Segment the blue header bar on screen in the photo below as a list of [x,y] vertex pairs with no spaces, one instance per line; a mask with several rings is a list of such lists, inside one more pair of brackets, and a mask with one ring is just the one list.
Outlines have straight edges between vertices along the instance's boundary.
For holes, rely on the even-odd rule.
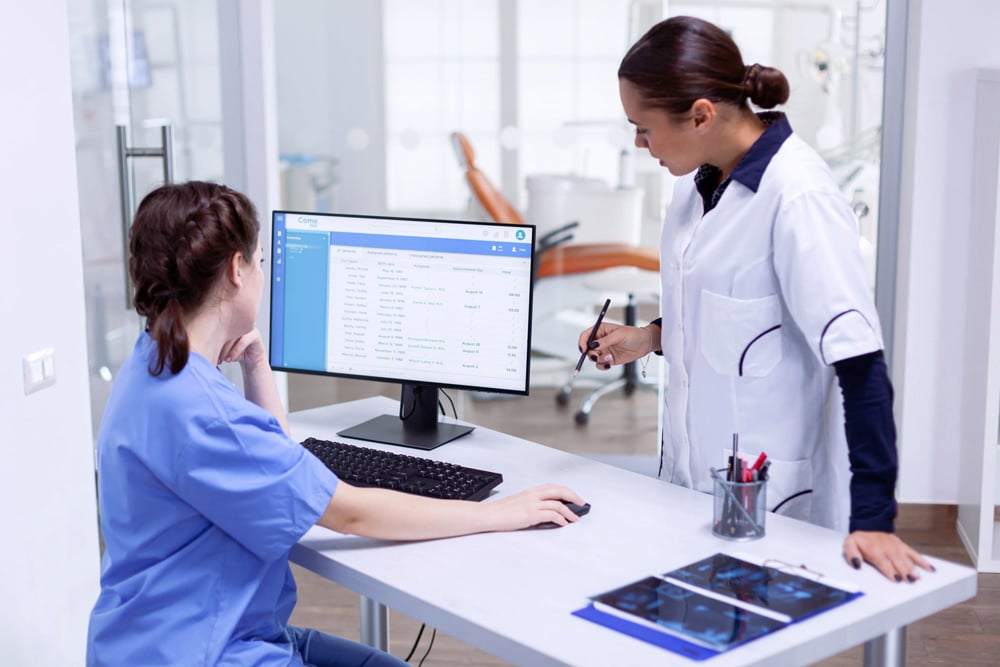
[[[506,242],[495,240],[476,240],[441,238],[422,236],[410,236],[341,232],[330,232],[330,246],[350,246],[385,249],[395,249],[413,251],[446,252],[466,254],[497,255],[505,255],[523,257],[530,256],[531,248],[530,243]],[[523,235],[523,230],[517,230]]]

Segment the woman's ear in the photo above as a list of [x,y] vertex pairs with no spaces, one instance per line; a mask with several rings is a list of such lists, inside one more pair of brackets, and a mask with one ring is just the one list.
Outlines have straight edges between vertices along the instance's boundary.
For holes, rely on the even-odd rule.
[[715,104],[710,100],[703,98],[699,98],[692,104],[690,113],[696,130],[704,132],[708,130],[712,127],[717,116],[717,110]]
[[232,285],[238,288],[242,286],[243,278],[242,273],[245,263],[242,253],[238,252],[233,254],[227,267],[227,278]]

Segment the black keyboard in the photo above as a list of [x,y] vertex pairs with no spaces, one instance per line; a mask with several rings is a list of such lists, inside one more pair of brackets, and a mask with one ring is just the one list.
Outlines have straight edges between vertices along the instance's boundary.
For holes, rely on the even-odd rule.
[[322,440],[309,437],[301,443],[341,479],[355,486],[385,488],[433,498],[456,499],[479,501],[487,497],[490,491],[503,481],[501,474],[423,458],[338,442]]

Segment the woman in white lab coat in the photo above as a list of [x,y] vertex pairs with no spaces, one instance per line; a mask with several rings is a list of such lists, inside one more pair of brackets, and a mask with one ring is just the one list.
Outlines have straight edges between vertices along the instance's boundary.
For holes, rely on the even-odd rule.
[[[748,101],[765,110],[788,101],[788,82],[778,69],[746,64],[733,40],[714,24],[690,17],[673,17],[654,26],[626,53],[619,70],[620,94],[625,113],[636,129],[636,142],[679,179],[664,224],[661,245],[661,317],[642,328],[603,323],[590,345],[589,356],[603,370],[655,353],[665,355],[669,369],[660,477],[707,493],[712,487],[709,467],[724,468],[734,437],[751,461],[763,451],[770,461],[768,509],[848,532],[843,555],[857,569],[865,559],[890,579],[915,581],[915,565],[931,570],[930,564],[893,534],[897,464],[891,387],[883,357],[880,325],[860,258],[856,220],[822,159],[792,130],[784,113],[751,111]],[[588,345],[589,329],[580,334],[581,350]]]

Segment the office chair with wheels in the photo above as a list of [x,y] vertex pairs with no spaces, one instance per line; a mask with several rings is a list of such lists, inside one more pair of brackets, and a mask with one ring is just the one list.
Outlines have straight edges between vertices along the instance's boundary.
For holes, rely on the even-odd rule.
[[[574,416],[575,422],[582,426],[589,423],[590,415],[597,402],[602,397],[620,388],[626,396],[630,396],[638,389],[658,389],[655,384],[641,380],[637,371],[638,362],[632,361],[623,365],[621,374],[618,378],[604,383],[588,395]],[[629,293],[624,310],[624,325],[635,326],[638,321],[638,305],[633,293]],[[557,404],[563,407],[568,406],[573,384],[572,377],[562,385],[556,397]]]
[[[625,269],[643,271],[659,276],[659,257],[656,249],[624,243],[572,243],[573,229],[577,223],[570,222],[540,236],[536,241],[538,247],[533,273],[534,280],[541,282],[556,278],[590,278],[604,271],[611,279],[615,270]],[[475,163],[475,153],[466,136],[460,132],[452,132],[452,142],[460,164],[465,171],[466,180],[476,200],[490,219],[497,223],[520,224],[524,221],[519,212],[479,168]],[[628,396],[642,383],[637,381],[634,363],[625,365],[622,377],[604,384],[588,396],[576,418],[577,424],[584,425],[589,421],[590,412],[599,398],[621,387]],[[582,323],[566,340],[564,345],[555,355],[576,361],[575,335],[587,325]],[[636,321],[636,305],[633,291],[627,289],[629,296],[625,311],[626,323]],[[558,406],[568,406],[572,385],[568,382],[562,386],[556,398]],[[589,293],[601,288],[599,300],[605,299],[606,288],[588,287],[584,289]],[[586,304],[598,300],[585,293]],[[609,287],[612,291],[621,292],[619,287]],[[551,355],[556,351],[541,350]],[[625,280],[631,279],[631,275],[626,275]]]

